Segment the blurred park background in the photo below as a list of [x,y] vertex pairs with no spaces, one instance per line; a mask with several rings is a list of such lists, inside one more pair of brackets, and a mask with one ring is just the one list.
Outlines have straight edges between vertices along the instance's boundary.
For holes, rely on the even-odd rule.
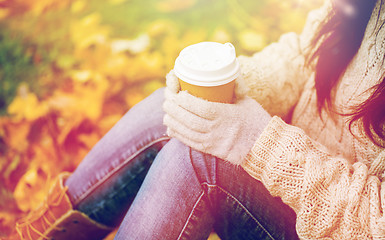
[[15,221],[37,206],[46,194],[53,178],[60,172],[73,170],[89,150],[118,120],[132,106],[165,84],[165,74],[172,69],[179,51],[188,45],[202,41],[233,42],[238,54],[251,55],[273,41],[277,41],[281,34],[288,31],[301,32],[308,11],[322,5],[322,0],[98,0],[0,0],[0,239],[9,237],[14,231]]

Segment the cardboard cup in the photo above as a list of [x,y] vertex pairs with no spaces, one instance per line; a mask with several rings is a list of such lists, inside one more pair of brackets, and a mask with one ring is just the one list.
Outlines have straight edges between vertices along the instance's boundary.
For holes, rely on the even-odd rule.
[[223,44],[214,42],[203,42],[191,45],[182,50],[175,62],[174,71],[179,80],[181,86],[181,90],[186,90],[191,94],[198,97],[211,101],[226,103],[232,103],[233,101],[235,85],[235,81],[239,74],[240,67],[236,57],[234,46],[230,43]]
[[233,103],[234,92],[235,86],[235,80],[232,81],[226,84],[217,86],[199,86],[187,83],[180,79],[179,80],[181,90],[185,90],[191,94],[197,97],[210,101],[224,103]]

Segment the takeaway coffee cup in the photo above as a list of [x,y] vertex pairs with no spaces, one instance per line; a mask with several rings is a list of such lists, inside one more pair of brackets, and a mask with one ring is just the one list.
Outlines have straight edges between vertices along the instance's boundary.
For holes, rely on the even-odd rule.
[[181,51],[175,62],[174,71],[180,82],[181,90],[186,90],[193,95],[210,101],[226,103],[232,103],[234,94],[235,80],[239,74],[239,64],[237,60],[234,46],[230,43],[223,44],[214,42],[201,42],[187,47]]

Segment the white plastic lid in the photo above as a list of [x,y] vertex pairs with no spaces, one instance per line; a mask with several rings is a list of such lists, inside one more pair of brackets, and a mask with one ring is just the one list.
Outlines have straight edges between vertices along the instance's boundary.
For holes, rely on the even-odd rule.
[[238,77],[239,73],[239,64],[237,60],[234,46],[230,43],[223,44],[215,42],[203,42],[194,44],[187,47],[181,51],[175,62],[174,71],[177,77],[188,83],[199,86],[216,86],[223,85],[232,81]]

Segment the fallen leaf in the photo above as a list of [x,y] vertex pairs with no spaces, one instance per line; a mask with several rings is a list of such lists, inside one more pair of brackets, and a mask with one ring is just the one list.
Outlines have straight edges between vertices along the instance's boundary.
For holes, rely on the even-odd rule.
[[142,34],[135,39],[131,40],[121,39],[112,41],[111,44],[112,53],[117,53],[125,51],[128,51],[134,54],[135,54],[146,51],[150,45],[150,39],[148,35],[146,34]]
[[19,120],[23,119],[30,120],[35,120],[40,117],[48,113],[48,107],[45,102],[40,102],[37,97],[34,93],[28,93],[25,95],[17,95],[8,107],[7,111],[8,111],[9,114],[13,115],[15,119],[19,119]]
[[184,10],[190,8],[196,4],[197,0],[163,0],[156,4],[158,10],[161,12],[166,12],[166,13],[170,12],[174,12]]
[[239,39],[240,43],[240,46],[244,49],[251,52],[255,52],[261,50],[266,44],[266,40],[263,34],[258,33],[251,30],[248,30],[241,32]]
[[52,180],[51,177],[50,170],[45,166],[41,166],[31,165],[27,171],[22,177],[19,181],[15,189],[14,193],[14,197],[18,206],[21,211],[27,212],[39,206],[48,192],[49,187]]

